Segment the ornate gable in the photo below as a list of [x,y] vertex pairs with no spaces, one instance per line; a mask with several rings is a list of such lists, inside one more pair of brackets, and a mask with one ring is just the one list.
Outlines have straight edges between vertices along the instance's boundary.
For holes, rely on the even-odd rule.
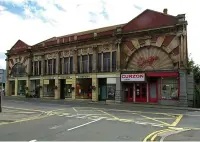
[[147,9],[135,18],[126,24],[123,28],[123,32],[135,31],[142,30],[157,28],[165,27],[166,26],[175,25],[178,21],[176,17],[174,16],[169,15],[162,13]]
[[15,52],[27,49],[29,45],[24,42],[20,40],[18,40],[10,50],[11,52]]

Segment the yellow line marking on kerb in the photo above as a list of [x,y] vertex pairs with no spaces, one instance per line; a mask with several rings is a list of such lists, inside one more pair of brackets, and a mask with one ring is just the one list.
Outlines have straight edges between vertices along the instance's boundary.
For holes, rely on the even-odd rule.
[[181,120],[183,116],[184,115],[179,115],[176,119],[170,126],[176,126]]

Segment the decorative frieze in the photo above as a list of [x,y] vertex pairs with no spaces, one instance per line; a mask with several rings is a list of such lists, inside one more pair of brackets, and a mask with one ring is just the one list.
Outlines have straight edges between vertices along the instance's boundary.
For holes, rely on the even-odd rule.
[[70,51],[68,49],[67,51],[63,51],[63,57],[69,57],[70,55]]
[[98,52],[108,52],[112,51],[112,44],[103,44],[105,45],[98,46]]
[[40,56],[34,56],[33,59],[34,61],[38,61],[42,60],[42,57]]
[[56,54],[55,52],[53,53],[46,54],[45,58],[48,59],[55,59],[56,57],[57,52]]
[[81,48],[81,53],[82,55],[90,53],[88,52],[89,50],[88,49],[90,48],[83,48],[82,50]]

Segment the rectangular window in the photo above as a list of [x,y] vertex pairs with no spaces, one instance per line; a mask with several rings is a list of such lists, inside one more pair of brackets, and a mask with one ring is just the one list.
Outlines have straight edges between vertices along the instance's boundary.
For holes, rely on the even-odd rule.
[[103,53],[103,71],[105,72],[109,72],[110,70],[110,52],[106,52],[108,53]]
[[74,73],[73,72],[73,57],[70,57],[70,74]]
[[78,73],[81,73],[80,66],[80,61],[81,63],[80,58],[80,56],[78,56],[77,67]]
[[64,73],[67,74],[68,74],[69,62],[69,58],[67,57],[68,58],[64,58]]
[[39,61],[39,75],[41,75],[41,61]]
[[98,53],[98,72],[101,72],[102,62],[102,53]]
[[162,99],[173,100],[177,100],[179,97],[179,91],[178,87],[179,88],[178,84],[178,80],[177,78],[173,78],[169,77],[170,78],[165,77],[167,78],[162,78],[161,81],[161,87]]
[[83,73],[88,73],[88,55],[84,55],[83,57],[82,55],[82,61]]
[[116,51],[115,51],[113,52],[112,53],[112,71],[116,71]]
[[47,60],[45,60],[44,67],[44,73],[47,74]]
[[53,59],[53,74],[56,74],[56,67],[57,69],[56,63],[56,59]]
[[64,58],[60,58],[60,74],[62,74],[62,68],[63,70],[62,63],[62,59]]
[[116,84],[107,84],[107,99],[110,100],[115,100]]
[[34,66],[34,62],[32,60],[31,64],[32,70],[31,69],[31,74],[34,75],[33,72],[34,67],[32,66]]
[[35,74],[33,75],[38,75],[39,74],[38,71],[38,61],[35,61],[34,64],[34,72]]
[[93,69],[93,55],[90,54],[89,57],[89,72],[91,73]]
[[52,66],[53,68],[53,60],[51,59],[49,60],[48,61],[48,71],[50,75],[54,72],[51,71],[53,71]]

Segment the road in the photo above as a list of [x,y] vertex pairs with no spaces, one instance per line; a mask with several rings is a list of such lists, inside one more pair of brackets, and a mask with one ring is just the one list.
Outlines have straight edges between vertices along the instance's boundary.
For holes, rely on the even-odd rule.
[[117,106],[101,105],[89,104],[91,105],[79,105],[71,103],[66,105],[58,104],[34,102],[16,101],[5,100],[3,104],[3,110],[18,110],[14,113],[26,114],[30,117],[17,118],[14,120],[10,120],[12,117],[7,118],[6,122],[0,121],[0,141],[29,141],[33,140],[42,141],[145,141],[149,140],[154,141],[159,140],[163,141],[167,140],[174,141],[181,139],[182,140],[199,140],[200,128],[200,111],[191,111],[151,108],[145,108],[140,107],[134,108],[123,108]]

